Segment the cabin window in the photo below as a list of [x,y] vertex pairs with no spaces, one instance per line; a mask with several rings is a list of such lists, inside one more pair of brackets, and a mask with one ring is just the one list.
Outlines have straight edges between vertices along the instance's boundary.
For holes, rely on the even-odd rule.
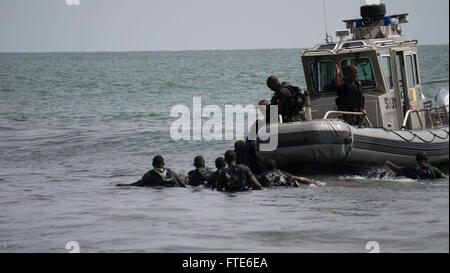
[[365,45],[363,42],[348,42],[350,43],[346,43],[341,47],[344,49],[346,49],[354,47],[361,47]]
[[418,63],[417,56],[416,54],[412,55],[414,56],[414,62],[416,74],[416,80],[417,84],[420,84],[419,76]]
[[406,67],[407,73],[408,87],[411,88],[415,86],[414,74],[414,70],[413,63],[412,55],[406,55]]
[[317,49],[318,50],[334,50],[336,46],[336,44],[335,43],[331,43],[331,44],[320,45]]
[[370,60],[366,58],[360,58],[356,59],[348,59],[344,60],[341,62],[341,66],[344,72],[344,77],[346,76],[346,72],[348,67],[352,65],[354,65],[358,67],[359,75],[359,79],[361,82],[363,90],[364,89],[373,89],[376,87],[376,83],[374,78],[373,71],[371,65]]
[[394,88],[393,81],[391,65],[391,58],[388,56],[383,56],[382,59],[382,66],[386,80],[387,86],[389,90],[393,89]]
[[335,63],[328,61],[320,61],[318,62],[314,62],[310,64],[310,68],[312,76],[313,83],[315,91],[321,93],[334,92],[336,91],[335,84],[336,71],[336,67]]

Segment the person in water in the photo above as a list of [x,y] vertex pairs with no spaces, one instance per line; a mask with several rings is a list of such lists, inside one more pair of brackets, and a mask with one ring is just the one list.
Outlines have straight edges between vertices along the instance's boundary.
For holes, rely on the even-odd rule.
[[252,188],[258,190],[263,190],[261,185],[248,167],[242,164],[236,164],[237,159],[236,154],[233,150],[228,150],[225,154],[225,160],[228,167],[222,171],[217,183],[217,190],[220,191],[234,192],[250,190],[248,189]]
[[236,163],[239,164],[243,164],[248,166],[248,157],[247,144],[245,141],[239,140],[235,142],[234,147],[234,151],[236,154]]
[[299,184],[318,185],[322,184],[319,182],[315,181],[302,177],[295,176],[286,172],[284,172],[277,168],[276,162],[272,159],[268,159],[265,163],[266,171],[258,177],[258,181],[260,182],[263,187],[291,186],[299,187]]
[[255,175],[261,174],[263,170],[262,165],[260,161],[256,155],[256,144],[259,137],[258,132],[266,126],[266,132],[270,125],[270,103],[266,100],[261,100],[258,104],[258,106],[261,111],[264,117],[255,121],[251,126],[249,130],[248,136],[246,140],[247,162],[248,166]]
[[[249,134],[246,140],[247,164],[246,164],[251,170],[254,174],[258,175],[263,172],[262,162],[257,158],[256,153],[256,139],[259,139],[258,132],[266,125],[266,133],[270,123],[270,103],[266,100],[262,100],[258,102],[258,106],[261,111],[263,115],[263,118],[256,120],[251,126],[249,130]],[[235,145],[235,151],[236,149],[236,143]]]
[[205,167],[205,161],[203,157],[201,156],[196,156],[194,159],[194,164],[193,164],[196,168],[188,173],[188,184],[192,186],[197,186],[204,185],[206,186],[208,179],[212,174],[212,170],[209,170],[211,169]]
[[167,187],[186,187],[184,183],[180,180],[177,174],[170,169],[165,167],[163,156],[158,155],[153,158],[152,166],[153,164],[153,169],[146,173],[141,179],[134,183],[128,184],[119,184],[116,186],[128,186],[149,187],[154,187],[158,186]]
[[258,164],[256,155],[255,146],[255,141],[252,141],[247,138],[245,142],[241,140],[235,142],[234,146],[234,150],[236,154],[237,159],[236,160],[236,164],[240,165],[241,164],[249,167],[253,174],[260,174],[261,172],[260,168]]
[[[347,72],[345,78],[341,82],[341,70],[339,66],[340,65],[336,65],[336,73],[335,84],[337,89],[337,93],[336,104],[338,108],[338,111],[353,112],[361,112],[364,116],[367,115],[367,111],[365,107],[365,99],[362,93],[362,86],[359,80],[359,73],[358,68],[354,65],[347,67]],[[363,116],[344,115],[343,117],[346,122],[352,125],[361,125],[363,120]]]
[[249,132],[249,136],[252,136],[252,140],[256,140],[258,136],[258,132],[264,127],[262,126],[267,126],[267,128],[270,124],[270,105],[268,101],[266,100],[261,100],[258,104],[258,106],[262,113],[264,117],[261,119],[256,120],[250,127]]
[[213,190],[217,188],[217,185],[218,181],[227,165],[225,159],[222,157],[218,157],[215,161],[215,165],[217,169],[208,179],[207,183],[207,187],[212,189]]
[[391,168],[397,175],[404,176],[411,179],[420,180],[449,179],[448,176],[443,173],[437,168],[428,163],[428,155],[424,152],[419,152],[416,156],[417,165],[414,167],[400,167],[389,161],[385,161],[385,165]]
[[[300,94],[300,89],[286,82],[281,83],[277,76],[270,76],[267,80],[267,85],[274,93],[274,94],[271,100],[271,105],[278,105],[278,112],[282,117],[284,122],[289,122],[301,120],[300,112],[303,108],[306,92],[304,96]],[[302,99],[303,103],[299,103]]]

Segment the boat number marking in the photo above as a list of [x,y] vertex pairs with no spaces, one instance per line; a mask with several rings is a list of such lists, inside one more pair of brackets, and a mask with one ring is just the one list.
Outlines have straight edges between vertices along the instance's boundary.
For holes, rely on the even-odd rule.
[[386,110],[391,109],[395,109],[395,106],[396,102],[395,98],[384,98],[385,104],[385,108]]

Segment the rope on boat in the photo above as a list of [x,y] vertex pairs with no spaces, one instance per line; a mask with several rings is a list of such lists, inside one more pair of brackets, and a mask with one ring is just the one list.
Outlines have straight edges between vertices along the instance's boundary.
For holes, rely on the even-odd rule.
[[402,139],[407,142],[410,142],[417,138],[423,142],[426,143],[431,143],[437,138],[441,139],[442,140],[447,139],[449,136],[449,131],[443,130],[445,129],[439,129],[446,133],[446,137],[442,137],[435,133],[429,130],[427,131],[434,137],[430,140],[426,140],[412,131],[404,131],[402,132],[407,132],[411,134],[413,138],[409,139],[408,139],[397,132],[392,130],[386,129],[384,129],[385,131],[393,133]]
[[432,131],[428,131],[431,133],[436,135],[436,137],[442,140],[447,139],[449,136],[449,132],[443,129],[439,129],[445,132],[446,134],[446,136],[445,137],[441,137],[433,132]]

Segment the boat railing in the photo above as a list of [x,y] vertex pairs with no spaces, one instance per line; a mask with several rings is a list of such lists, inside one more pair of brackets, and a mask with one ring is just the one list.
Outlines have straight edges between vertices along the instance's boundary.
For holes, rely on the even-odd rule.
[[[445,124],[449,125],[449,113],[447,109],[448,105],[447,106],[429,107],[424,109],[408,110],[405,115],[402,125],[402,130],[406,129],[408,122],[411,118],[412,114],[416,114],[422,129],[426,129],[438,127],[442,126]],[[422,119],[421,113],[426,112],[425,117],[428,123]],[[441,114],[445,114],[445,122],[442,117]],[[436,120],[432,119],[434,114]]]
[[306,54],[313,55],[324,55],[324,53],[328,53],[329,54],[334,55],[346,50],[364,49],[366,48],[370,49],[374,49],[375,48],[371,45],[365,44],[366,45],[361,45],[351,46],[344,48],[340,47],[340,48],[334,50],[324,49],[314,49],[304,50],[302,51],[302,55]]
[[324,115],[323,119],[326,120],[331,115],[341,115],[358,116],[362,116],[365,120],[367,123],[369,127],[373,128],[372,124],[369,119],[367,115],[361,112],[355,112],[337,111],[329,111]]
[[383,48],[395,46],[401,46],[410,45],[408,44],[416,45],[418,42],[418,40],[410,40],[406,41],[401,41],[385,42],[387,43],[381,42],[375,42],[375,43],[379,48]]
[[302,55],[304,54],[319,55],[323,55],[325,53],[333,54],[334,56],[335,52],[335,51],[327,49],[310,49],[308,50],[304,50],[302,51]]

